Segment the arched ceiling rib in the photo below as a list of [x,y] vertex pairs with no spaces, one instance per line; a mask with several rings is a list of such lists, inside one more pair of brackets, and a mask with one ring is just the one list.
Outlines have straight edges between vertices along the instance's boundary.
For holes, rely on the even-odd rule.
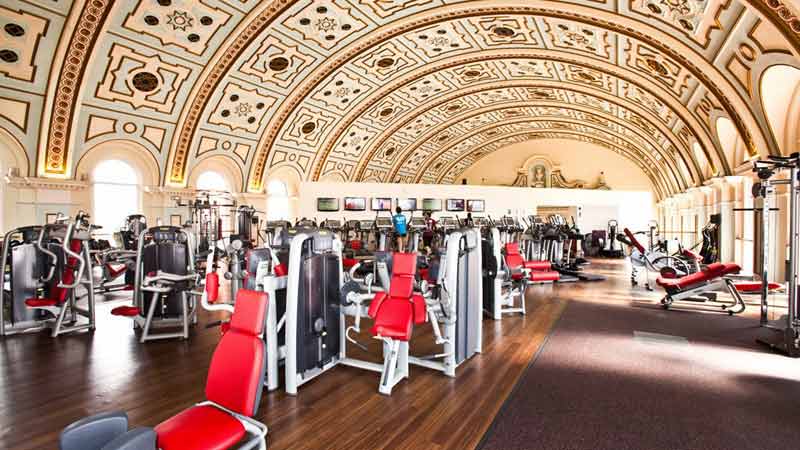
[[[472,129],[449,124],[447,113],[435,118],[435,106],[460,101],[483,109],[475,94],[500,87],[550,89],[560,93],[558,99],[518,97],[519,108],[563,107],[571,112],[570,131],[539,130],[535,133],[562,133],[578,139],[601,139],[590,134],[600,126],[591,117],[612,120],[618,136],[608,136],[610,145],[624,146],[624,154],[641,164],[657,153],[662,159],[654,183],[667,195],[704,181],[699,169],[708,163],[719,174],[732,173],[712,126],[718,117],[729,117],[752,152],[775,152],[755,82],[765,68],[778,62],[800,68],[800,25],[796,10],[776,0],[574,0],[570,1],[318,0],[261,2],[257,0],[140,0],[131,2],[46,0],[10,0],[0,8],[0,21],[18,26],[5,29],[0,46],[0,125],[26,146],[30,160],[39,160],[36,173],[45,176],[74,176],[74,165],[89,148],[112,139],[136,140],[157,158],[166,184],[185,184],[188,172],[205,158],[220,155],[230,159],[246,175],[245,188],[258,191],[269,172],[289,168],[308,180],[339,172],[349,179],[367,179],[383,172],[382,182],[403,174],[397,164],[419,156],[429,168],[441,161],[468,161],[476,149],[438,146],[428,154],[412,153],[427,146],[395,125],[416,115],[464,134]],[[574,101],[580,96],[615,105],[617,112],[576,113],[590,104]],[[397,162],[387,167],[380,157],[390,142],[399,142]],[[361,149],[341,151],[339,145],[363,131]],[[424,178],[447,181],[459,164]],[[502,131],[513,118],[495,117],[492,127]],[[425,81],[442,89],[421,98]],[[668,163],[680,161],[689,167],[688,176]],[[540,66],[525,73],[519,65],[534,61]]]

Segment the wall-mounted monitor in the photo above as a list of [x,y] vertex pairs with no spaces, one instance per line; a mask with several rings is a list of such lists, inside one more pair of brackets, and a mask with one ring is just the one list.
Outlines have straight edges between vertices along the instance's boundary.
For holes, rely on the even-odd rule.
[[317,210],[321,212],[334,212],[339,211],[339,198],[317,198]]
[[397,205],[404,211],[413,211],[417,210],[417,198],[409,198],[401,199],[397,198]]
[[485,200],[467,200],[466,204],[466,208],[468,212],[485,212]]
[[424,198],[422,201],[422,211],[442,211],[442,200],[438,199]]
[[456,212],[464,211],[465,207],[465,203],[464,199],[447,199],[446,203],[446,207],[447,211],[451,211]]
[[366,211],[366,198],[362,197],[344,197],[344,211]]
[[371,198],[371,211],[391,211],[391,198]]

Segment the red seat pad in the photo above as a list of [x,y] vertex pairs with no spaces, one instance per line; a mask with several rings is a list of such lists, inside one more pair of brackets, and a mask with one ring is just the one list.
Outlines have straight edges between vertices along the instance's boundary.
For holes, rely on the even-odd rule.
[[362,242],[358,240],[353,240],[349,241],[349,247],[354,250],[361,250],[362,248]]
[[26,306],[34,308],[41,307],[54,306],[58,304],[58,301],[54,299],[44,298],[31,298],[24,301]]
[[342,258],[342,263],[344,268],[348,270],[357,264],[358,264],[358,260],[351,258]]
[[731,263],[721,264],[723,263],[713,263],[702,270],[685,276],[680,278],[669,278],[659,277],[656,281],[658,285],[668,289],[683,289],[706,282],[733,273],[737,273],[742,269],[737,264]]
[[524,261],[524,267],[530,269],[534,271],[548,271],[551,269],[551,265],[550,261]]
[[639,252],[643,254],[645,253],[645,249],[643,245],[637,240],[635,236],[628,228],[624,228],[624,233],[633,245]]
[[370,331],[373,335],[397,339],[403,341],[408,341],[412,335],[413,317],[413,305],[408,298],[401,298],[391,297],[383,301],[374,320],[374,324]]
[[168,419],[155,427],[158,448],[162,450],[222,450],[229,449],[243,438],[246,433],[245,428],[236,418],[225,412],[212,406],[194,406]]
[[560,274],[555,271],[537,271],[531,273],[530,277],[530,281],[536,282],[553,281],[558,281],[560,278]]
[[133,306],[119,306],[111,310],[112,315],[128,317],[138,316],[140,313],[140,308]]
[[[762,288],[763,283],[758,281],[753,282],[743,282],[733,283],[738,291],[747,293],[752,292],[760,292]],[[782,286],[780,283],[770,282],[768,285],[768,291],[776,290],[782,288]]]

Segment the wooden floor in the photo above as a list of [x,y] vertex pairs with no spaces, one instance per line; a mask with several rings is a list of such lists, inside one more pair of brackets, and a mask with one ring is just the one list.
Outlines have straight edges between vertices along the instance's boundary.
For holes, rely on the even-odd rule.
[[[528,291],[528,316],[508,316],[501,321],[483,320],[484,352],[461,365],[454,380],[434,371],[412,366],[410,379],[396,386],[391,398],[376,393],[380,374],[339,366],[302,387],[295,398],[280,391],[265,394],[257,417],[269,426],[269,449],[349,449],[472,449],[477,445],[507,396],[559,317],[569,299],[602,296],[607,283],[536,286]],[[70,422],[93,413],[118,409],[127,411],[134,426],[153,426],[202,398],[209,358],[219,337],[217,328],[207,329],[203,326],[216,318],[203,311],[189,341],[170,341],[139,344],[127,319],[110,316],[109,309],[119,302],[98,307],[98,329],[94,334],[82,333],[52,339],[44,333],[16,336],[0,340],[0,449],[38,449],[55,448],[59,431]],[[428,325],[416,328],[411,354],[424,354],[435,351]],[[602,265],[622,278],[622,264]],[[378,361],[378,341],[374,341],[372,360]],[[365,356],[354,351],[355,358]]]

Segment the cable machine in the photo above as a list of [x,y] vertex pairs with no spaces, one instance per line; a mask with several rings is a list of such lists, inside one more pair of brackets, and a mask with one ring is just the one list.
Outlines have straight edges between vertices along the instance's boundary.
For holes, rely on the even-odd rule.
[[[798,267],[800,231],[800,163],[800,153],[793,153],[790,157],[771,156],[766,160],[755,161],[753,170],[761,181],[753,186],[753,196],[762,200],[760,217],[762,222],[760,251],[761,295],[760,325],[776,334],[770,339],[761,339],[757,341],[791,357],[800,357],[800,305],[798,301]],[[789,266],[787,275],[788,309],[786,315],[775,321],[769,321],[769,266],[768,262],[772,229],[769,212],[778,185],[787,185],[789,198]],[[788,172],[789,178],[776,179],[775,175]]]

